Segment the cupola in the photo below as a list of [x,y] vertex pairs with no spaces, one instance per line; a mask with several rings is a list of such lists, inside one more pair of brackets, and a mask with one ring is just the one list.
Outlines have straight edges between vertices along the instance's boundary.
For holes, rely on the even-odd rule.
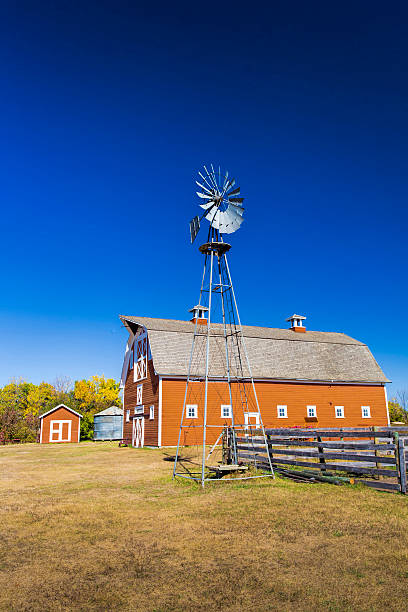
[[204,306],[200,305],[197,305],[192,308],[188,311],[193,314],[192,315],[191,322],[194,323],[206,325],[207,323],[206,313],[208,312],[208,308]]
[[306,332],[306,329],[303,324],[303,321],[306,320],[306,317],[301,315],[293,314],[292,316],[287,318],[286,321],[291,323],[290,324],[290,329],[296,332]]

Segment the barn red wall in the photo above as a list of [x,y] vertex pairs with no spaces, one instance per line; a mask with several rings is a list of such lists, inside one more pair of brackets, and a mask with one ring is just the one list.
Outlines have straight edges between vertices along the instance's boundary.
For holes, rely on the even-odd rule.
[[[72,424],[71,425],[71,443],[78,443],[78,433],[80,426],[80,418],[69,411],[65,408],[61,407],[46,416],[42,420],[42,430],[40,442],[43,443],[49,443],[50,427],[50,422],[53,420],[70,420]],[[58,444],[58,442],[52,442],[52,444]],[[65,442],[60,442],[61,443],[67,443]]]
[[[263,422],[266,427],[310,426],[315,427],[349,427],[386,426],[388,422],[384,386],[308,384],[290,383],[256,382],[256,388]],[[185,390],[185,381],[163,380],[162,387],[162,446],[172,446],[177,444],[181,414]],[[193,427],[203,423],[204,383],[191,383],[187,403],[198,405],[198,419],[186,419],[186,424],[191,425],[191,429],[184,429],[181,442],[184,444],[197,444],[202,438],[202,428]],[[209,387],[207,423],[217,425],[231,424],[231,419],[221,419],[221,404],[230,404],[227,383],[210,382]],[[219,428],[208,428],[207,433],[207,442],[214,442],[220,433]],[[317,410],[317,420],[307,419],[306,405],[315,405]],[[277,418],[277,405],[286,405],[288,418]],[[345,418],[335,418],[335,405],[344,406]],[[361,409],[363,405],[371,407],[371,418],[362,418]],[[239,405],[239,391],[236,383],[233,387],[233,404]],[[250,385],[247,389],[250,411],[254,406],[254,399]],[[243,424],[243,415],[236,415],[236,424]]]
[[[142,401],[143,399],[144,412],[137,416],[144,416],[144,446],[158,446],[158,425],[159,419],[158,410],[159,378],[154,372],[153,361],[148,359],[147,377],[141,381],[134,382],[134,369],[128,370],[124,391],[124,429],[123,438],[130,440],[132,439],[132,428],[133,424],[131,418],[129,423],[126,422],[126,410],[130,410],[130,417],[135,414],[137,386],[143,384]],[[154,405],[154,420],[149,419],[150,405]]]

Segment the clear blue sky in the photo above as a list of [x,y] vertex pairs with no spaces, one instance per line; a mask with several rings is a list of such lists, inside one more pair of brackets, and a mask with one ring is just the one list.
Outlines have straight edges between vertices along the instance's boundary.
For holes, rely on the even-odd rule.
[[285,328],[285,318],[295,311],[306,316],[309,329],[344,332],[367,343],[396,389],[408,388],[407,261],[407,139],[408,6],[402,2],[354,2],[289,2],[237,3],[29,2],[3,3],[0,16],[1,90],[1,199],[2,203],[0,336],[0,384],[17,375],[36,382],[63,374],[75,379],[97,373],[119,378],[126,335],[117,317],[120,313],[184,319],[198,297],[202,257],[189,243],[188,222],[198,211],[193,185],[196,171],[204,163],[219,163],[237,176],[245,197],[246,221],[233,237],[230,263],[244,323]]

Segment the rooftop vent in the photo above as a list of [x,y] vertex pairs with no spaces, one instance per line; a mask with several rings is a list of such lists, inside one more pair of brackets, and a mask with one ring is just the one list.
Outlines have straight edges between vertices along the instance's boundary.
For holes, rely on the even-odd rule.
[[208,308],[200,305],[196,305],[188,311],[192,314],[193,312],[191,322],[194,323],[206,325],[207,323],[206,312],[207,314]]
[[290,329],[296,332],[306,332],[306,328],[303,325],[303,321],[307,318],[301,315],[293,314],[292,316],[287,318],[286,321],[291,323],[290,324]]

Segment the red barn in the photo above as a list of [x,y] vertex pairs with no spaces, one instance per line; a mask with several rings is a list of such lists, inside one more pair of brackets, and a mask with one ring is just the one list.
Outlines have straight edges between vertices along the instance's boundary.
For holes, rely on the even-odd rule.
[[73,442],[78,443],[80,439],[80,420],[82,416],[71,408],[61,404],[52,409],[40,416],[40,443],[68,443]]
[[[243,326],[243,332],[264,425],[271,428],[309,425],[315,427],[351,427],[384,426],[389,424],[385,383],[389,382],[366,345],[342,333],[310,331],[303,326],[304,317],[295,315],[289,318],[290,329]],[[123,438],[131,440],[134,446],[175,446],[177,442],[194,328],[194,322],[129,316],[120,316],[129,334],[123,366],[121,383],[124,390],[124,413]],[[208,423],[217,426],[231,424],[231,410],[224,364],[215,360],[209,384],[208,407]],[[195,444],[196,431],[193,427],[203,421],[203,377],[197,377],[194,382],[197,400],[188,404],[186,424],[192,426],[183,430],[182,444]],[[215,348],[223,335],[223,325],[211,323],[211,346]],[[219,432],[215,427],[207,435],[208,444],[214,441]],[[248,414],[249,423],[256,424],[257,415]]]

